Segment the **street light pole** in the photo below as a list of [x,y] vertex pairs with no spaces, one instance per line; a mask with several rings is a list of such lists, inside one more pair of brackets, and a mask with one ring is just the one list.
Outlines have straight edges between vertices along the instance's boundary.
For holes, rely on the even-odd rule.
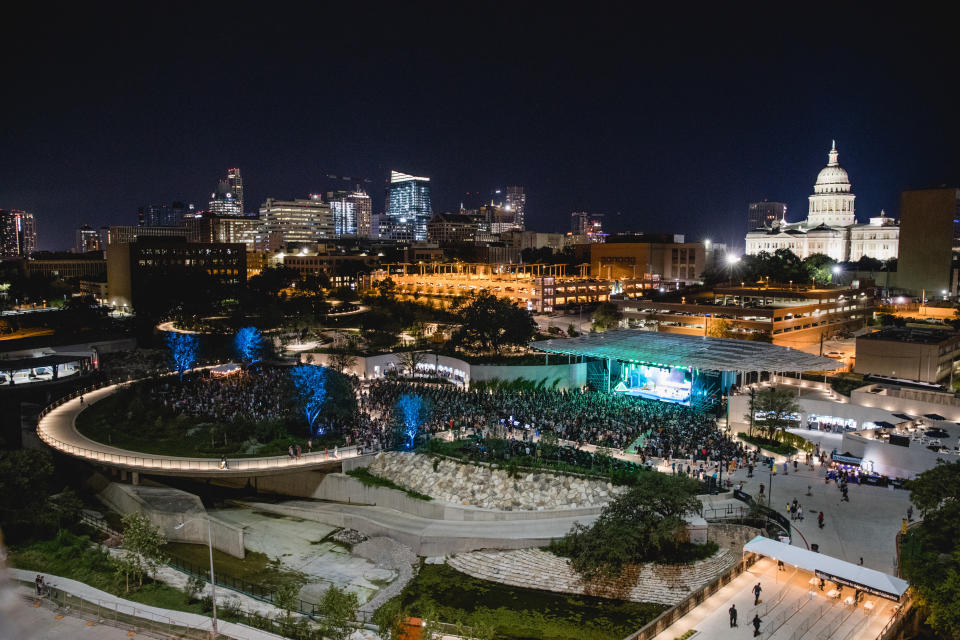
[[[212,606],[212,625],[211,638],[215,639],[219,636],[218,629],[217,618],[216,597],[212,541],[212,536],[210,520],[208,515],[206,518],[208,534],[208,545],[210,569],[211,596]],[[181,522],[173,528],[177,530],[182,529],[186,523],[197,519],[195,518],[185,522]]]

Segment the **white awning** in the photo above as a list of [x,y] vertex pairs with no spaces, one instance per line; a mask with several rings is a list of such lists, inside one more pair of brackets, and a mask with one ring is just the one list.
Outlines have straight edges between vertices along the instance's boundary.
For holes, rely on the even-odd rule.
[[744,546],[744,551],[763,555],[811,572],[822,578],[860,589],[866,592],[898,602],[909,586],[905,580],[871,569],[822,554],[760,536],[756,536]]

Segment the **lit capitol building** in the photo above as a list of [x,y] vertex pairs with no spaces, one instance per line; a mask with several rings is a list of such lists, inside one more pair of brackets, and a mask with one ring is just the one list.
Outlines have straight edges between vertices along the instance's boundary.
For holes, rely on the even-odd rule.
[[865,256],[881,260],[898,257],[899,228],[895,219],[888,218],[882,210],[879,217],[871,217],[868,224],[857,224],[855,216],[855,199],[847,172],[838,163],[838,152],[834,143],[828,155],[828,164],[819,174],[809,199],[808,218],[804,221],[789,224],[786,220],[774,221],[772,225],[750,231],[746,236],[746,254],[774,253],[778,249],[789,249],[801,258],[816,254],[824,254],[837,261],[856,261]]

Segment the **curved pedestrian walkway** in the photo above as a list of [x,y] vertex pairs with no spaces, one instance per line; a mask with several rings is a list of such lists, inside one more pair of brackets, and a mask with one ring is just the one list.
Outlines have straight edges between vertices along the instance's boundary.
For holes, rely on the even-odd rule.
[[62,400],[60,404],[49,407],[42,412],[37,427],[38,437],[49,446],[62,453],[94,463],[137,473],[166,476],[205,477],[248,477],[283,474],[301,470],[335,471],[340,469],[344,458],[358,457],[357,446],[340,449],[334,457],[334,451],[306,453],[297,458],[281,456],[228,459],[226,468],[221,468],[219,459],[212,458],[165,456],[127,450],[97,442],[79,433],[75,426],[76,416],[86,407],[114,393],[121,385],[117,384],[95,390],[86,390]]

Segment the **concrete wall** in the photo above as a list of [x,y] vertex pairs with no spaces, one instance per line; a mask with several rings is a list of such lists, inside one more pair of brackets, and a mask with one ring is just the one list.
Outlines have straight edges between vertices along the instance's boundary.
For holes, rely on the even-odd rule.
[[873,472],[895,478],[914,478],[917,474],[935,467],[939,458],[949,463],[958,460],[957,456],[948,454],[938,454],[928,449],[919,442],[911,442],[909,448],[889,444],[885,441],[871,439],[855,433],[847,433],[843,435],[840,453],[848,452],[854,456],[861,457],[865,468],[872,468]]
[[[245,558],[243,529],[208,516],[198,496],[171,488],[136,486],[111,482],[98,494],[98,498],[112,509],[124,515],[135,512],[143,514],[171,541],[206,545],[208,541],[207,521],[209,519],[213,548],[237,558]],[[181,529],[174,528],[181,522],[185,523]]]
[[[472,381],[481,381],[500,380],[504,381],[525,380],[550,387],[556,384],[557,389],[576,389],[586,385],[586,363],[563,363],[563,356],[554,356],[556,364],[534,365],[498,365],[474,364],[455,358],[425,352],[423,364],[430,367],[437,366],[452,369],[454,374],[453,380],[461,379],[468,384]],[[362,378],[371,379],[383,376],[386,371],[400,366],[401,356],[395,353],[373,356],[364,358],[358,357],[356,363],[346,371]],[[301,354],[301,361],[321,365],[329,365],[329,354],[309,352]]]
[[[839,418],[855,420],[856,428],[861,428],[866,422],[877,422],[884,421],[895,425],[903,420],[892,415],[893,411],[878,407],[861,406],[852,402],[846,403],[810,398],[800,397],[798,403],[801,409],[801,419],[800,428],[807,428],[810,415],[831,416]],[[749,425],[745,417],[749,412],[749,395],[745,394],[737,396],[732,396],[729,401],[729,410],[731,425]]]
[[[853,391],[851,395],[851,403],[867,407],[874,407],[893,412],[900,412],[915,416],[921,416],[932,413],[939,414],[954,422],[960,422],[960,403],[955,400],[951,394],[900,391],[904,396],[885,393],[882,385],[869,385]],[[871,392],[880,389],[878,393]]]

